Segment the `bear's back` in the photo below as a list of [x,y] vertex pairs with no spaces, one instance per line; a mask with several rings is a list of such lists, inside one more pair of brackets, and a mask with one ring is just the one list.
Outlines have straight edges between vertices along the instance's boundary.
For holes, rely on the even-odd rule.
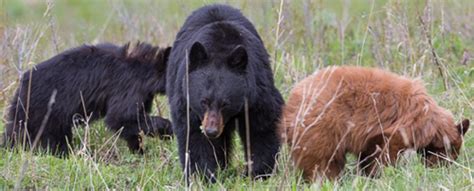
[[[86,68],[96,67],[101,65],[105,66],[106,65],[113,64],[118,65],[118,56],[118,50],[111,46],[104,44],[97,47],[95,46],[85,45],[67,50],[59,54],[54,56],[49,59],[38,64],[34,66],[33,73],[37,73],[43,75],[54,74],[63,75],[66,73],[71,73],[71,74]],[[23,78],[26,79],[28,78],[28,73],[31,71],[29,70],[24,73]],[[109,62],[103,62],[108,60]],[[117,61],[117,62],[111,62],[112,61]]]
[[[90,104],[94,105],[107,97],[103,92],[113,92],[114,87],[110,82],[115,81],[114,76],[109,74],[115,73],[119,75],[116,71],[120,71],[125,65],[118,56],[119,47],[108,44],[102,44],[95,46],[85,45],[67,50],[44,61],[36,65],[31,69],[23,73],[20,82],[20,86],[17,90],[15,97],[12,101],[12,105],[16,105],[17,97],[24,101],[30,96],[29,106],[31,110],[38,111],[44,110],[54,90],[57,91],[55,108],[61,111],[60,113],[68,116],[77,111],[77,109],[82,107],[80,95],[82,95],[86,105],[86,107]],[[27,90],[29,86],[31,86],[31,90]]]
[[[337,83],[341,82],[344,87],[348,90],[352,91],[365,92],[378,92],[402,94],[411,94],[417,88],[421,85],[419,81],[406,78],[384,70],[373,68],[369,68],[349,66],[345,66],[343,67],[332,67],[325,69],[320,70],[313,75],[315,80],[321,81],[317,83],[321,83],[328,81]],[[327,89],[333,89],[337,87],[335,87],[331,86]]]
[[310,85],[315,86],[316,90],[320,92],[319,101],[324,102],[328,102],[336,96],[335,102],[338,104],[343,104],[347,106],[360,108],[365,106],[372,105],[374,101],[382,106],[386,106],[394,102],[401,102],[410,99],[414,95],[427,94],[425,89],[420,81],[406,78],[384,70],[369,68],[346,66],[344,67],[333,67],[321,70],[317,72],[308,79],[303,81],[295,87],[296,91],[300,91]]
[[[316,132],[330,130],[341,136],[348,128],[352,128],[353,136],[349,136],[349,140],[360,140],[359,137],[366,137],[379,132],[381,124],[384,127],[388,127],[401,116],[413,109],[410,104],[426,99],[431,101],[424,88],[418,80],[413,80],[405,78],[383,70],[358,67],[331,67],[321,70],[297,83],[291,92],[284,110],[284,117],[283,128],[287,129],[288,136],[292,136],[295,124],[311,128],[309,135],[315,134]],[[362,144],[354,141],[353,145],[360,145]],[[296,128],[302,134],[301,128]],[[418,110],[423,109],[419,106]]]

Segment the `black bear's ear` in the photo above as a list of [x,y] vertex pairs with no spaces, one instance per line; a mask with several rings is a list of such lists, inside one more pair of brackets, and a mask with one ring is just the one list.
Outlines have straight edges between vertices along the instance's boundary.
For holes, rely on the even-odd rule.
[[468,119],[464,119],[461,123],[456,126],[456,128],[457,128],[461,135],[465,135],[465,134],[468,130],[469,129],[470,121]]
[[246,66],[248,62],[248,57],[246,49],[241,45],[237,45],[232,51],[229,57],[228,58],[228,64],[231,68],[235,68],[245,70]]
[[208,57],[207,52],[204,46],[199,42],[195,42],[192,46],[190,50],[189,57],[189,62],[195,64],[207,59]]

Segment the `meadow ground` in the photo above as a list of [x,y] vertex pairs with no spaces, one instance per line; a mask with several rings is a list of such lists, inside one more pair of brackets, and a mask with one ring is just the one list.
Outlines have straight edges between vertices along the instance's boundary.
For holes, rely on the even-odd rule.
[[[239,8],[255,25],[262,37],[271,56],[277,86],[285,98],[294,83],[322,67],[332,65],[358,65],[384,68],[400,74],[423,79],[429,91],[440,104],[453,112],[458,121],[464,116],[472,119],[474,106],[474,1],[466,0],[399,1],[391,0],[344,0],[272,1],[230,0],[226,2]],[[212,1],[158,0],[123,0],[91,1],[85,0],[51,1],[29,0],[0,0],[0,107],[3,112],[17,85],[19,74],[32,66],[70,47],[107,41],[121,44],[130,41],[140,40],[161,45],[170,45],[187,15],[193,10]],[[123,141],[117,139],[117,135],[107,131],[100,120],[88,129],[80,128],[75,130],[71,157],[63,159],[46,154],[33,154],[17,149],[11,151],[0,147],[0,189],[24,188],[55,189],[59,190],[68,189],[145,189],[170,190],[186,188],[179,163],[175,140],[166,141],[150,138],[145,139],[146,154],[142,156],[131,154]],[[238,146],[233,154],[233,162],[229,169],[222,172],[217,184],[207,185],[197,177],[193,179],[191,188],[196,190],[221,189],[242,190],[246,189],[289,190],[317,189],[330,190],[474,190],[474,132],[467,133],[461,155],[455,163],[447,168],[427,169],[421,164],[418,156],[410,154],[400,159],[398,167],[386,167],[380,178],[372,179],[355,174],[355,158],[350,156],[346,170],[340,181],[315,184],[304,183],[288,159],[286,146],[282,150],[276,174],[266,181],[252,181],[239,175],[244,172],[243,153]],[[156,108],[161,108],[165,117],[169,117],[166,98],[158,97],[155,102]],[[0,133],[4,130],[1,120]]]

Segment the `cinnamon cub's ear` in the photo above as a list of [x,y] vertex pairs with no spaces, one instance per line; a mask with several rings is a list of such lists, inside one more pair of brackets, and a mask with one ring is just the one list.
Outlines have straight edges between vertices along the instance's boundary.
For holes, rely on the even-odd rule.
[[468,119],[464,119],[461,123],[456,126],[456,128],[457,128],[461,135],[465,135],[465,134],[468,130],[469,129],[470,121]]

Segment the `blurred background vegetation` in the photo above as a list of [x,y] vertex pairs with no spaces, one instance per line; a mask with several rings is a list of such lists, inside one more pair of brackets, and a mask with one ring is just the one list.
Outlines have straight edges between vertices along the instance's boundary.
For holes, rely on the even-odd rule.
[[[474,17],[474,1],[467,0],[447,1],[442,0],[428,1],[347,0],[263,1],[234,1],[222,1],[238,7],[253,21],[264,40],[272,56],[275,66],[289,67],[301,76],[305,76],[321,66],[351,64],[378,66],[400,71],[411,76],[418,76],[432,66],[436,67],[430,45],[435,50],[439,62],[444,68],[461,64],[472,64],[474,47],[474,28],[471,22]],[[106,0],[102,1],[86,0],[68,0],[52,1],[30,0],[0,0],[2,6],[1,13],[4,38],[20,38],[29,35],[24,33],[38,33],[30,35],[29,41],[38,41],[39,50],[35,50],[28,61],[37,63],[65,49],[82,44],[90,44],[107,41],[118,43],[140,40],[162,45],[169,45],[173,42],[175,33],[192,10],[214,1],[154,0]],[[5,51],[2,58],[14,56],[9,62],[21,66],[17,59],[23,55],[12,56],[19,53]],[[427,33],[432,43],[428,44]],[[284,79],[291,83],[295,79]],[[32,38],[41,36],[38,40]]]

